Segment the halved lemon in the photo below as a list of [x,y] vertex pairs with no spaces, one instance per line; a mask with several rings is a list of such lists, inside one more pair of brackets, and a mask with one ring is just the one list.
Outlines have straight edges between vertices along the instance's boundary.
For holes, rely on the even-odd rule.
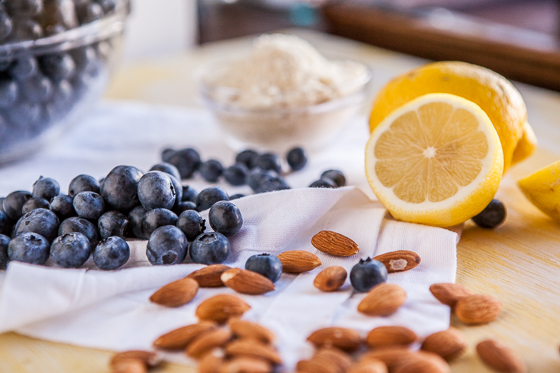
[[542,211],[554,219],[560,222],[560,160],[549,165],[518,181],[518,185],[527,198],[537,207]]
[[463,222],[482,211],[494,197],[500,183],[504,164],[501,144],[495,128],[485,112],[476,104],[458,96],[442,93],[436,93],[422,96],[407,103],[391,113],[374,129],[366,147],[365,165],[368,182],[380,201],[396,219],[406,221],[444,227],[452,226]]

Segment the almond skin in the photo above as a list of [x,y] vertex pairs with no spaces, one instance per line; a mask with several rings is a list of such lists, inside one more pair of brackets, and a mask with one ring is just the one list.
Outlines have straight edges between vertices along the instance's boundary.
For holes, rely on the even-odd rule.
[[115,364],[111,368],[111,373],[144,373],[148,371],[146,364],[142,361],[137,359],[124,359]]
[[464,286],[460,284],[450,283],[438,283],[430,286],[430,290],[434,297],[444,304],[454,308],[458,301],[466,296],[473,294],[471,290]]
[[157,353],[151,351],[137,350],[130,350],[115,354],[110,361],[110,365],[113,366],[118,364],[124,360],[130,360],[130,359],[142,361],[146,366],[154,366],[158,365],[161,361]]
[[199,360],[197,368],[197,373],[217,373],[221,367],[224,362],[223,358],[217,356],[211,352],[204,354],[204,356]]
[[370,348],[375,348],[399,345],[406,346],[414,342],[418,339],[417,335],[411,330],[405,327],[397,326],[383,326],[372,329],[365,340]]
[[406,291],[396,284],[381,284],[374,287],[358,305],[358,311],[370,316],[388,316],[394,314],[406,301]]
[[278,352],[270,346],[251,339],[247,339],[243,340],[234,341],[228,344],[225,349],[226,356],[238,357],[243,356],[257,358],[266,360],[273,364],[282,364],[282,360]]
[[352,359],[348,355],[337,349],[333,348],[323,348],[314,355],[312,359],[298,362],[296,368],[297,372],[314,373],[344,373],[352,365]]
[[454,360],[463,354],[467,347],[467,341],[461,332],[454,328],[450,328],[450,329],[435,333],[427,337],[424,341],[421,347],[422,350],[435,353],[439,355],[448,361]]
[[336,327],[329,327],[320,329],[312,333],[312,334],[306,339],[317,347],[335,347],[345,351],[351,352],[356,350],[362,345],[362,340],[359,332],[355,330],[346,328]]
[[353,364],[345,373],[387,373],[388,371],[386,364],[379,360],[371,359],[357,363]]
[[337,290],[344,285],[347,277],[347,271],[343,267],[337,266],[333,266],[325,269],[318,274],[315,279],[313,283],[316,288],[322,291],[327,292],[331,292]]
[[274,284],[266,277],[256,272],[237,268],[233,268],[222,273],[221,278],[222,282],[228,287],[236,291],[236,292],[244,294],[257,295],[263,294],[275,290]]
[[357,254],[359,251],[358,245],[354,241],[347,237],[336,232],[323,230],[312,237],[311,241],[312,245],[320,251],[331,255],[345,257],[351,256]]
[[283,266],[283,272],[288,273],[300,273],[310,271],[316,268],[321,265],[321,261],[316,255],[306,251],[300,250],[292,250],[281,253],[277,256],[280,260]]
[[200,320],[208,320],[217,322],[218,324],[222,324],[232,317],[241,317],[245,312],[251,308],[243,299],[231,294],[219,294],[205,300],[199,304],[196,310],[196,316]]
[[527,369],[523,361],[519,359],[516,353],[509,347],[493,339],[487,339],[477,344],[476,349],[478,355],[483,362],[490,367],[500,372],[509,373],[525,373]]
[[199,286],[196,280],[188,278],[184,278],[168,284],[158,290],[150,297],[150,301],[157,304],[168,307],[178,307],[188,303],[196,296]]
[[410,354],[414,354],[407,347],[397,346],[392,346],[390,347],[386,347],[378,348],[372,351],[368,352],[364,354],[360,357],[359,362],[367,361],[372,359],[381,361],[387,365],[388,369],[392,371],[392,369],[398,365],[404,359]]
[[187,278],[191,278],[197,281],[200,287],[220,287],[224,286],[224,285],[221,279],[221,274],[232,268],[225,265],[219,264],[213,264],[195,271],[188,275]]
[[451,371],[449,366],[445,360],[444,360],[438,355],[422,351],[406,355],[404,359],[397,364],[395,368],[390,371],[393,373],[450,373]]
[[217,328],[217,324],[212,321],[201,321],[201,322],[176,329],[161,336],[153,342],[153,346],[158,348],[170,350],[182,350],[197,337],[207,332]]
[[249,321],[238,319],[232,319],[229,323],[230,329],[235,336],[242,339],[254,339],[266,344],[270,344],[275,340],[275,336],[273,332],[258,324]]
[[221,373],[265,373],[272,372],[272,366],[265,360],[247,357],[238,357],[223,364],[220,368],[218,372]]
[[203,334],[190,343],[187,347],[185,351],[187,355],[191,357],[198,358],[202,357],[203,355],[217,347],[221,347],[227,343],[231,339],[232,335],[228,329],[220,328],[222,329],[216,329]]
[[502,308],[501,302],[492,296],[483,294],[472,294],[474,295],[469,295],[459,300],[455,307],[455,313],[458,319],[463,323],[469,325],[478,325],[490,322],[496,319],[501,312]]
[[414,268],[420,264],[421,260],[420,256],[416,253],[411,251],[404,250],[400,250],[378,255],[372,259],[382,262],[385,266],[389,274],[390,273],[401,272],[410,270]]

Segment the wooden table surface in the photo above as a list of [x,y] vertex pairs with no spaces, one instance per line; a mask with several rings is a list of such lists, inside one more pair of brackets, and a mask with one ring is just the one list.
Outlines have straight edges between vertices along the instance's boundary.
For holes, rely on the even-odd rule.
[[[451,365],[453,373],[492,372],[478,360],[473,347],[481,339],[492,337],[507,343],[528,363],[530,373],[560,373],[560,356],[558,352],[560,341],[560,225],[542,213],[527,200],[516,186],[516,180],[560,158],[560,94],[524,85],[518,85],[527,103],[530,121],[540,142],[540,147],[530,159],[516,166],[504,177],[497,197],[507,205],[508,216],[505,224],[495,230],[483,230],[467,222],[458,249],[458,268],[457,281],[476,291],[494,295],[502,301],[505,309],[498,320],[483,326],[465,327],[452,318],[452,324],[463,331],[469,342],[469,352]],[[172,57],[150,61],[120,69],[107,93],[107,98],[134,100],[157,104],[198,107],[192,76],[193,69],[203,61],[248,47],[251,39],[245,38],[216,43]],[[107,361],[113,353],[34,339],[11,333],[0,335],[0,372],[108,372]],[[374,70],[374,83],[372,95],[391,78],[427,61],[323,34],[291,30],[305,38],[321,49],[367,62]],[[176,365],[166,364],[154,372],[194,372],[192,368]]]

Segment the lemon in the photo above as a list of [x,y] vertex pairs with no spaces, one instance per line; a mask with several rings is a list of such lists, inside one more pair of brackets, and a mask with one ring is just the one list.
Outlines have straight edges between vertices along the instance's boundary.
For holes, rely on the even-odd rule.
[[560,222],[560,160],[535,172],[529,176],[518,181],[518,185],[527,198],[537,207],[546,214]]
[[[370,129],[373,130],[392,111],[406,103],[418,97],[428,93],[450,93],[474,102],[487,114],[494,126],[501,141],[504,157],[504,172],[512,165],[530,156],[536,147],[536,142],[534,136],[529,139],[524,137],[524,133],[530,132],[529,136],[533,133],[529,125],[525,125],[527,117],[527,109],[521,94],[506,78],[488,69],[475,65],[462,62],[445,61],[428,64],[392,80],[380,91],[373,105],[370,120]],[[523,147],[522,151],[515,151],[520,140]]]
[[423,95],[407,103],[390,114],[376,126],[366,146],[365,168],[368,182],[380,201],[396,219],[406,221],[444,227],[452,226],[463,222],[482,211],[492,199],[498,188],[503,170],[503,154],[499,138],[492,123],[484,111],[474,103],[458,96],[442,93]]

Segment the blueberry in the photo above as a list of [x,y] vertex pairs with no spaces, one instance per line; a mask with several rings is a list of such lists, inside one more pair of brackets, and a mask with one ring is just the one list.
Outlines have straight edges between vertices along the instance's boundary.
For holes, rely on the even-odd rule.
[[197,210],[200,212],[208,209],[217,202],[224,200],[228,202],[229,198],[226,192],[220,187],[212,187],[202,190],[198,195],[196,201]]
[[163,172],[157,171],[150,171],[142,176],[138,184],[138,197],[141,204],[148,210],[159,208],[170,209],[175,205],[176,195],[175,187],[169,175]]
[[30,199],[32,198],[32,194],[26,191],[15,191],[6,196],[3,202],[3,208],[6,213],[11,220],[15,221],[19,219],[23,215],[22,210],[23,205]]
[[182,212],[189,210],[196,210],[196,204],[193,202],[188,201],[184,202],[180,202],[174,207],[172,211],[179,216]]
[[5,198],[6,197],[0,197],[0,211],[4,211],[3,206],[3,202]]
[[298,171],[304,168],[307,163],[307,158],[304,149],[300,147],[295,147],[288,152],[286,158],[287,162],[292,170],[293,171]]
[[70,217],[63,221],[59,226],[58,235],[61,236],[68,233],[77,232],[84,234],[88,239],[93,247],[98,244],[99,238],[97,228],[94,224],[87,220],[83,218],[77,217]]
[[256,151],[248,149],[243,151],[238,154],[237,154],[235,159],[236,163],[245,164],[245,165],[248,169],[252,169],[257,166],[256,165],[256,159],[257,159],[259,155]]
[[12,20],[6,12],[1,8],[0,9],[0,42],[4,39],[8,36],[9,36],[12,31],[13,28],[13,24]]
[[73,232],[75,233],[70,233],[57,237],[54,241],[51,246],[50,254],[53,261],[60,266],[64,268],[79,268],[87,261],[91,253],[91,245],[87,237],[83,233]]
[[217,182],[220,176],[222,176],[224,169],[221,163],[215,159],[211,159],[202,163],[199,168],[199,171],[202,177],[208,182]]
[[77,194],[85,191],[89,191],[94,192],[100,194],[100,186],[98,181],[94,177],[83,174],[77,176],[70,182],[68,190],[68,195],[73,197]]
[[38,208],[27,213],[20,218],[16,224],[14,230],[14,237],[24,232],[34,232],[44,237],[50,242],[57,237],[57,233],[59,228],[60,222],[55,213],[45,208]]
[[168,163],[169,159],[174,155],[175,151],[174,149],[170,148],[166,148],[162,151],[161,156],[161,158],[163,162]]
[[182,187],[180,179],[175,177],[171,175],[168,175],[172,182],[176,193],[174,208],[177,208],[182,200],[183,187]]
[[32,198],[25,203],[22,208],[22,213],[25,214],[31,211],[39,208],[50,209],[50,204],[45,199],[41,198]]
[[12,66],[11,65],[10,71],[11,75],[16,79],[22,81],[27,79],[37,73],[38,69],[38,65],[37,61],[34,57],[30,56],[25,56],[27,57],[22,57],[16,60]]
[[101,6],[103,10],[104,14],[108,14],[116,10],[116,0],[97,0],[97,1]]
[[230,200],[233,200],[242,198],[246,196],[246,195],[239,193],[235,194],[231,196],[230,195]]
[[245,164],[239,163],[228,167],[224,172],[224,177],[226,181],[230,184],[235,186],[244,185],[247,179],[248,169]]
[[33,184],[32,195],[35,198],[42,198],[50,202],[55,196],[59,195],[60,189],[59,183],[55,180],[51,178],[43,178],[42,176]]
[[174,226],[168,225],[156,229],[151,235],[148,241],[146,254],[151,264],[156,265],[160,265],[181,263],[187,254],[188,242],[185,236],[181,230]]
[[142,227],[142,223],[143,217],[147,210],[143,206],[139,205],[132,209],[128,215],[128,219],[130,223],[130,231],[134,237],[141,239],[146,239],[149,238],[143,234]]
[[166,162],[162,162],[155,165],[149,170],[152,171],[160,171],[166,173],[175,177],[179,180],[181,179],[181,176],[176,166]]
[[337,184],[333,181],[330,179],[326,178],[324,179],[319,179],[315,181],[308,186],[311,188],[337,188]]
[[267,253],[262,254],[254,255],[250,257],[247,261],[245,265],[245,269],[256,272],[266,277],[274,283],[279,279],[282,273],[282,264],[280,260],[275,256]]
[[60,219],[63,220],[76,215],[73,205],[73,198],[67,195],[62,194],[53,198],[50,204],[51,211],[55,212]]
[[346,180],[344,174],[339,170],[332,169],[330,170],[324,171],[321,175],[321,179],[329,179],[333,181],[338,187],[341,187],[346,185]]
[[137,192],[138,188],[138,182],[142,176],[142,172],[135,167],[129,166],[117,166],[107,175],[101,188],[101,195],[107,204],[109,209],[114,210],[118,210],[126,213],[139,204],[138,196]]
[[48,54],[44,55],[39,58],[39,65],[47,76],[55,81],[58,81],[69,78],[73,75],[76,68],[74,61],[71,56],[67,53],[57,53],[53,54]]
[[12,107],[7,114],[10,121],[17,126],[23,131],[30,129],[40,121],[42,112],[40,104],[24,102],[20,102]]
[[206,228],[205,221],[200,215],[199,213],[193,210],[187,210],[180,214],[176,225],[185,235],[188,241],[192,242],[198,236],[204,232]]
[[154,231],[160,227],[168,225],[174,225],[177,223],[178,219],[177,215],[173,212],[167,209],[159,208],[155,208],[157,209],[150,210],[145,213],[142,219],[142,223],[141,224],[144,237],[149,237]]
[[73,102],[73,89],[71,85],[68,80],[63,80],[56,82],[53,86],[53,93],[51,99],[51,101],[57,111],[56,115],[60,117],[65,113],[71,109]]
[[81,192],[76,195],[73,200],[73,206],[78,216],[87,219],[92,220],[96,220],[106,211],[104,202],[102,197],[98,194],[94,192],[88,191],[84,191],[86,192]]
[[187,201],[196,202],[197,194],[196,190],[192,188],[189,186],[183,186],[182,189],[182,196],[181,200],[183,201]]
[[281,163],[280,159],[276,154],[270,153],[263,153],[256,158],[255,166],[264,170],[270,170],[274,171],[279,174],[281,173]]
[[78,15],[80,23],[83,24],[90,23],[103,18],[103,8],[97,3],[92,2],[88,4],[84,7],[78,11]]
[[128,233],[130,228],[130,224],[126,216],[121,213],[117,211],[110,211],[105,213],[99,218],[98,223],[98,229],[101,239],[107,238],[111,236],[126,237]]
[[94,262],[101,270],[115,270],[123,266],[128,260],[130,256],[130,249],[128,243],[120,237],[116,237],[112,236],[100,241],[94,250],[93,257]]
[[13,29],[11,33],[11,39],[15,41],[35,40],[43,37],[43,30],[39,23],[34,20],[30,18],[22,17],[12,18],[13,22]]
[[28,102],[33,103],[43,103],[48,101],[52,97],[53,91],[53,85],[51,81],[47,78],[39,74],[37,74],[29,78],[20,84],[22,95],[26,98]]
[[216,264],[223,263],[227,258],[231,250],[229,241],[225,236],[217,232],[209,232],[197,236],[191,245],[190,251],[193,262],[210,265],[211,264]]
[[490,229],[496,228],[498,226],[503,223],[506,218],[507,212],[504,204],[498,200],[493,199],[482,212],[472,218],[473,222],[474,222],[480,227]]
[[0,108],[5,108],[5,109],[9,108],[17,101],[19,88],[17,83],[13,81],[7,80],[2,80],[0,83]]
[[0,211],[0,234],[9,234],[12,226],[12,222],[11,220],[5,211],[1,210]]
[[243,224],[243,219],[240,211],[236,205],[228,201],[219,201],[212,206],[209,212],[209,223],[213,230],[222,234],[227,237],[232,236],[240,230]]
[[8,261],[9,261],[8,252],[8,247],[10,242],[10,238],[6,235],[0,234],[0,270],[6,269]]
[[261,186],[265,180],[269,180],[274,178],[278,176],[274,171],[259,169],[261,168],[255,168],[249,172],[247,179],[248,184],[254,192],[259,193],[261,190]]
[[375,286],[386,281],[388,273],[384,264],[379,261],[368,258],[366,260],[360,259],[359,263],[354,266],[351,271],[350,276],[351,283],[355,290],[359,292],[367,292]]
[[5,1],[4,3],[9,13],[13,15],[26,16],[34,16],[39,14],[43,9],[43,0],[18,0],[14,1]]
[[97,55],[95,49],[91,46],[86,46],[82,47],[76,48],[70,51],[71,54],[75,63],[76,74],[80,74],[84,72],[88,72],[96,69],[98,64]]
[[282,177],[278,176],[274,176],[274,177],[264,179],[261,184],[258,192],[260,193],[291,189],[290,188],[290,187]]
[[8,256],[10,260],[19,261],[34,264],[44,264],[49,257],[50,245],[46,238],[36,233],[30,232],[24,232],[11,240],[8,246]]
[[177,167],[181,176],[181,179],[186,179],[190,178],[200,165],[200,157],[197,151],[191,148],[188,148],[176,151],[171,154],[165,154],[166,156],[163,161],[170,163]]

